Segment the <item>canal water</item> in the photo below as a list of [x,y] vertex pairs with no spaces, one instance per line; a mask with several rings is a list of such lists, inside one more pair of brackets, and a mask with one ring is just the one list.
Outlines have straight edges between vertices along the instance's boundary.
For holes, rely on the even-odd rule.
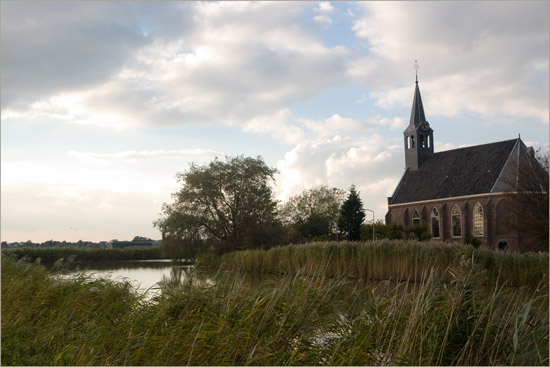
[[[105,261],[73,264],[70,271],[63,276],[69,278],[81,275],[88,276],[94,279],[101,278],[105,278],[117,281],[128,281],[141,293],[145,293],[149,298],[159,294],[159,282],[165,282],[173,284],[180,284],[186,281],[193,270],[193,265],[174,265],[171,260],[142,260],[140,261]],[[208,281],[208,279],[204,279],[201,281]]]

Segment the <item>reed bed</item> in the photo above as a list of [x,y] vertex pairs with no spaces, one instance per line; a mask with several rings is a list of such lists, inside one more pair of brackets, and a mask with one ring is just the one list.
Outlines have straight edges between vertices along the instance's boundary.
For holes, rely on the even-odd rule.
[[144,248],[108,249],[104,248],[98,249],[66,248],[62,247],[42,248],[32,248],[7,249],[2,250],[2,256],[14,256],[18,258],[27,257],[32,262],[36,261],[39,257],[42,263],[53,263],[61,259],[73,258],[77,261],[87,262],[90,261],[111,261],[134,260],[145,260],[162,259],[164,258],[159,247],[149,248]]
[[189,273],[188,281],[180,285],[161,284],[162,295],[147,301],[127,284],[78,276],[71,280],[55,278],[41,266],[12,258],[2,257],[2,365],[398,365],[548,365],[548,288],[506,287],[499,281],[489,287],[478,287],[479,269],[466,261],[452,268],[449,282],[445,283],[435,267],[424,273],[422,282],[368,282],[326,277],[325,271],[333,271],[327,256],[309,276],[299,275],[270,277],[254,284],[246,280],[245,273],[220,269],[211,283],[193,281],[194,275]]
[[324,264],[322,270],[329,277],[344,277],[376,280],[419,281],[433,270],[447,282],[453,278],[450,269],[466,262],[471,262],[484,273],[482,278],[486,284],[493,284],[498,278],[511,286],[548,284],[548,275],[549,259],[548,254],[527,253],[523,254],[499,252],[487,249],[477,249],[467,246],[437,242],[399,241],[382,240],[373,242],[312,243],[300,245],[290,245],[264,250],[249,250],[225,254],[221,260],[227,270],[236,269],[258,274],[316,274],[319,270],[320,264]]

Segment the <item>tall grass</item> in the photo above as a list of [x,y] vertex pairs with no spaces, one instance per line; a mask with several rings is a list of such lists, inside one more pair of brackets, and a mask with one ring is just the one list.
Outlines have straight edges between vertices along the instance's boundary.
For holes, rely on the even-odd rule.
[[313,274],[319,271],[321,264],[324,274],[330,277],[344,276],[354,278],[369,279],[410,280],[417,281],[423,279],[432,269],[438,275],[444,275],[444,280],[449,281],[453,275],[447,270],[457,266],[462,262],[473,261],[475,266],[484,271],[484,278],[488,284],[495,282],[497,278],[512,286],[548,284],[548,271],[549,261],[548,254],[539,254],[529,253],[521,254],[498,252],[486,249],[475,249],[469,246],[453,245],[437,242],[397,241],[383,240],[379,241],[359,243],[355,242],[336,243],[332,242],[285,246],[264,250],[252,250],[230,253],[223,256],[221,260],[227,269],[234,268],[254,273],[285,274],[294,274],[298,273]]
[[159,247],[145,248],[107,249],[105,248],[99,249],[59,248],[32,248],[2,249],[2,256],[15,256],[19,258],[27,257],[32,263],[39,257],[43,263],[53,263],[62,258],[66,259],[72,256],[77,261],[108,261],[131,260],[145,260],[160,259],[164,258]]
[[78,277],[72,281],[54,278],[41,266],[10,258],[2,257],[2,365],[340,365],[377,365],[388,364],[421,365],[548,365],[548,294],[546,288],[506,287],[499,281],[490,287],[477,287],[479,270],[466,261],[452,268],[449,282],[445,283],[435,268],[425,272],[423,282],[409,283],[380,282],[374,287],[367,282],[328,278],[324,272],[330,268],[329,261],[319,263],[317,270],[307,277],[299,275],[270,278],[252,286],[238,270],[231,276],[219,270],[212,283],[194,282],[192,274],[187,282],[177,286],[163,285],[163,294],[149,301],[136,294],[129,284]]

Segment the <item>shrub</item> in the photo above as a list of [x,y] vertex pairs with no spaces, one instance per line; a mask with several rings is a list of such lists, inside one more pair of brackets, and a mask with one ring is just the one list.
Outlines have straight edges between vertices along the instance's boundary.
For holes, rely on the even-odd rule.
[[475,237],[471,236],[466,236],[464,240],[464,244],[467,245],[471,245],[473,248],[478,249],[481,245],[481,240]]

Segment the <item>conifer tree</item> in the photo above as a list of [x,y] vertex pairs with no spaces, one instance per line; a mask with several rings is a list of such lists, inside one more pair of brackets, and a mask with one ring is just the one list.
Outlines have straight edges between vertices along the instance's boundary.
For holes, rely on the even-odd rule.
[[338,224],[339,229],[348,236],[348,239],[352,241],[358,241],[360,238],[360,228],[365,217],[365,213],[363,207],[359,194],[355,189],[355,185],[352,185],[348,196],[341,208]]

